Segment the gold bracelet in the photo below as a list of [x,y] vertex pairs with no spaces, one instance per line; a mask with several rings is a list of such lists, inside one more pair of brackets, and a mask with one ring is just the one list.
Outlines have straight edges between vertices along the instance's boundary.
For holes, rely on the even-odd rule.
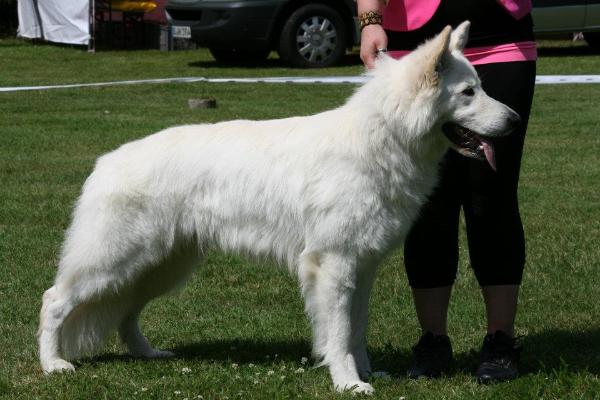
[[382,15],[380,12],[376,11],[366,11],[368,12],[361,13],[359,16],[360,30],[362,31],[366,26],[371,25],[381,25],[382,23]]

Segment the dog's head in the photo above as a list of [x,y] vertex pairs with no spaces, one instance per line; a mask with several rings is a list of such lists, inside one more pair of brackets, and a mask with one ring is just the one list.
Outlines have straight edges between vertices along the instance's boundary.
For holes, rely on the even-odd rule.
[[470,23],[466,21],[453,30],[449,25],[439,34],[400,61],[396,61],[384,55],[378,64],[385,64],[376,68],[393,70],[394,81],[403,80],[402,90],[411,92],[411,104],[404,104],[410,113],[401,116],[406,121],[413,117],[417,107],[427,120],[418,122],[422,126],[428,124],[429,129],[415,129],[423,135],[434,135],[429,139],[434,141],[442,138],[461,154],[471,157],[487,160],[495,170],[494,151],[490,139],[509,134],[520,122],[520,117],[515,111],[488,96],[483,90],[476,71],[463,55],[463,50],[467,42]]

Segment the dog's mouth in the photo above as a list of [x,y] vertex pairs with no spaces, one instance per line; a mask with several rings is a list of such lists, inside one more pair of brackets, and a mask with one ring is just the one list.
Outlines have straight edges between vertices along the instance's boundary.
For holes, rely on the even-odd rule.
[[445,135],[450,141],[453,148],[461,154],[465,156],[482,160],[487,160],[491,168],[496,172],[496,166],[494,148],[491,142],[479,134],[455,123],[449,122],[442,125],[442,130]]

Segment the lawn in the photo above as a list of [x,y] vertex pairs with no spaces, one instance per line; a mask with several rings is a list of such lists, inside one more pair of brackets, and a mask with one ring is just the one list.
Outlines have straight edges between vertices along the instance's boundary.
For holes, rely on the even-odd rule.
[[[295,280],[276,268],[213,252],[183,290],[153,302],[142,316],[142,328],[154,345],[177,352],[176,360],[146,362],[127,357],[115,337],[97,358],[80,361],[76,374],[43,376],[38,363],[35,335],[42,292],[51,285],[62,238],[74,202],[97,157],[123,143],[168,126],[240,118],[260,119],[309,114],[341,105],[354,88],[348,85],[198,84],[164,84],[10,93],[0,93],[0,348],[0,397],[14,399],[52,398],[71,399],[190,399],[353,398],[348,394],[335,394],[325,368],[311,368],[309,329]],[[596,100],[600,97],[600,85],[537,86],[523,164],[520,191],[521,209],[527,237],[528,257],[516,328],[523,341],[522,376],[513,382],[479,387],[471,377],[484,331],[484,311],[478,287],[469,268],[463,234],[459,277],[450,310],[450,331],[457,360],[453,375],[434,381],[409,381],[403,377],[410,362],[410,348],[419,334],[399,250],[383,263],[372,300],[369,348],[375,369],[390,371],[392,379],[372,379],[378,399],[579,399],[600,397],[600,195],[600,119]],[[357,75],[363,71],[354,54],[349,56],[346,65],[325,70],[289,70],[274,58],[261,68],[218,68],[205,50],[164,53],[156,51],[102,52],[92,55],[77,49],[0,40],[0,86],[83,82],[185,76]],[[600,74],[600,57],[579,46],[548,44],[542,49],[538,74]],[[207,110],[188,110],[188,97],[215,96],[219,107]]]

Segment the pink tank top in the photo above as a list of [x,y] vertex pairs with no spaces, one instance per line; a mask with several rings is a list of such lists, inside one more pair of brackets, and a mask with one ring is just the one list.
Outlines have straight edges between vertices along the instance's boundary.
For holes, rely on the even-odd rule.
[[[418,29],[427,23],[433,17],[442,0],[390,0],[383,13],[383,26],[386,30],[399,31],[410,31]],[[508,43],[499,45],[469,48],[465,49],[464,54],[473,65],[504,62],[527,61],[537,60],[537,47],[535,42],[531,41]],[[503,6],[513,18],[519,19],[527,15],[532,9],[531,0],[495,0]],[[399,58],[406,55],[409,51],[390,51],[389,55],[395,58]]]
[[440,4],[441,0],[390,0],[383,12],[383,27],[388,30],[399,31],[411,31],[419,28],[429,21],[436,11]]
[[[390,0],[383,13],[383,28],[395,31],[411,31],[421,27],[430,20],[436,11],[440,4],[441,0]],[[495,0],[500,4],[517,20],[528,14],[532,8],[531,0]]]

